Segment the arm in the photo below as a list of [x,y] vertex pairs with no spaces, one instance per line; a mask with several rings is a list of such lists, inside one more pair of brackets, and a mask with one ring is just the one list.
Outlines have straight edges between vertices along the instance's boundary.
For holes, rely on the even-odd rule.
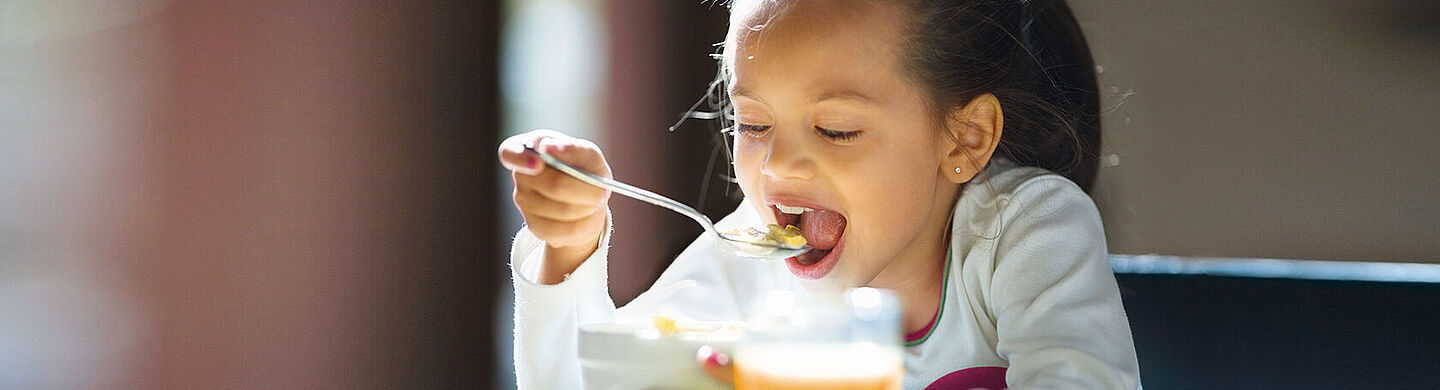
[[522,389],[581,388],[580,363],[578,357],[578,327],[583,324],[613,321],[615,308],[607,289],[607,257],[610,235],[610,221],[606,217],[606,228],[600,237],[598,248],[570,273],[569,279],[553,284],[539,283],[546,245],[526,228],[522,228],[514,241],[510,258],[515,295],[514,334],[514,359],[518,387]]
[[1113,274],[1109,268],[1104,234],[1098,212],[1088,197],[1071,183],[1052,177],[1026,183],[1016,190],[997,244],[992,287],[988,300],[996,320],[998,337],[997,353],[1011,363],[1006,380],[1014,388],[1060,388],[1133,389],[1138,387],[1138,366],[1128,323]]
[[606,206],[610,193],[546,167],[539,159],[525,151],[527,145],[599,175],[610,176],[610,169],[598,147],[593,143],[548,130],[537,130],[507,138],[497,150],[501,163],[512,172],[514,203],[527,223],[513,243],[510,260],[516,295],[515,332],[515,361],[518,383],[521,388],[580,388],[580,371],[576,347],[578,326],[585,323],[609,321],[615,311],[606,289],[606,259],[610,228],[610,216]]

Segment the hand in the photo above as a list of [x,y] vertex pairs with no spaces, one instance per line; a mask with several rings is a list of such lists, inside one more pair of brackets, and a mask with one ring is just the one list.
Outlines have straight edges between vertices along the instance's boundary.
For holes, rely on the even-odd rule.
[[559,283],[598,248],[599,239],[606,225],[608,191],[582,182],[556,170],[550,169],[534,154],[523,150],[528,145],[576,167],[602,176],[611,177],[611,171],[598,147],[590,141],[571,137],[551,130],[535,130],[511,137],[502,142],[498,152],[501,164],[510,170],[514,188],[513,199],[530,231],[547,244],[538,282],[544,284]]

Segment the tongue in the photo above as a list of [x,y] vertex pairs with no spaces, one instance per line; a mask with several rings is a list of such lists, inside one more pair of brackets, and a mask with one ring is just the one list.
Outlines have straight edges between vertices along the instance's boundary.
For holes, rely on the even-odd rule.
[[801,231],[803,236],[811,247],[822,250],[829,250],[834,248],[838,243],[846,225],[846,219],[836,212],[814,210],[816,211],[807,211],[800,215],[797,226]]

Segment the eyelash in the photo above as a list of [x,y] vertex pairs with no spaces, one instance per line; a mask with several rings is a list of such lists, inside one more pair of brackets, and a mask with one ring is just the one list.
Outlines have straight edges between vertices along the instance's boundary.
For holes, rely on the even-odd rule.
[[[853,140],[859,136],[860,131],[855,131],[845,132],[828,130],[817,126],[814,128],[817,133],[830,139],[843,142]],[[753,125],[737,123],[733,132],[739,134],[750,133],[757,135],[770,129],[772,126],[764,125]]]
[[740,123],[736,123],[732,132],[732,134],[743,134],[758,135],[768,130],[772,126],[753,125]]
[[845,132],[828,130],[817,126],[815,129],[817,133],[837,141],[850,141],[858,137],[860,131],[855,131]]

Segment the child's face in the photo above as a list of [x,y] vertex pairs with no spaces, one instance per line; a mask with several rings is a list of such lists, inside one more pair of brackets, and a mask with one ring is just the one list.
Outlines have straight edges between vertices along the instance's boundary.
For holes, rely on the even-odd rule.
[[[734,19],[741,23],[728,51],[733,57],[730,95],[736,111],[735,166],[740,185],[750,203],[763,217],[799,227],[816,251],[786,262],[793,274],[805,279],[819,279],[841,287],[865,285],[881,279],[903,280],[911,266],[923,261],[935,262],[934,252],[942,252],[956,185],[940,173],[942,158],[950,144],[935,125],[923,91],[905,78],[900,60],[903,15],[894,6],[856,1],[796,1],[786,9],[762,9]],[[782,214],[775,204],[813,208],[798,218]],[[756,32],[744,27],[764,24]]]

